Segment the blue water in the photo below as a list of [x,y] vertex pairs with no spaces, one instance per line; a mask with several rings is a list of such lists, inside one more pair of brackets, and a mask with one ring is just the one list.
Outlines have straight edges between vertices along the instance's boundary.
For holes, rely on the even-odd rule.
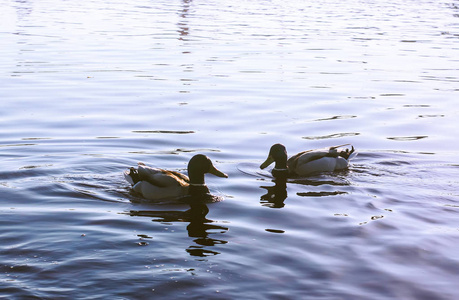
[[[456,299],[459,263],[458,133],[459,5],[458,1],[360,1],[191,1],[0,1],[0,12],[0,156],[3,162],[0,171],[0,296],[9,299],[199,299],[441,299]],[[188,160],[196,153],[204,153],[230,178],[206,177],[207,185],[219,201],[208,204],[207,220],[197,222],[186,217],[187,205],[174,201],[145,201],[134,195],[123,177],[123,170],[140,162],[185,173]],[[359,153],[347,171],[289,180],[286,187],[275,184],[267,171],[258,169],[273,143],[285,143],[290,156],[302,150],[352,143]]]

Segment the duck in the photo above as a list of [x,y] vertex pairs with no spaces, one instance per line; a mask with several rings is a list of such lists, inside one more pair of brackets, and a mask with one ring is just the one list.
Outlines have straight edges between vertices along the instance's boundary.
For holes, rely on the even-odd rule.
[[228,175],[222,172],[215,167],[210,159],[206,155],[198,154],[191,158],[188,164],[188,176],[176,171],[172,171],[148,166],[143,163],[138,163],[137,168],[132,167],[124,172],[124,177],[132,186],[133,190],[144,198],[150,200],[155,200],[171,198],[179,198],[183,196],[199,196],[209,194],[209,190],[205,183],[204,174],[209,173],[219,177],[228,178]]
[[350,159],[354,158],[357,154],[357,153],[352,145],[350,149],[339,150],[340,148],[351,145],[347,144],[320,149],[310,150],[303,151],[287,159],[287,154],[286,147],[282,144],[278,143],[273,145],[270,149],[268,157],[260,166],[261,169],[264,169],[275,162],[275,166],[272,171],[272,175],[277,178],[280,177],[285,177],[306,176],[317,173],[338,171],[348,168]]

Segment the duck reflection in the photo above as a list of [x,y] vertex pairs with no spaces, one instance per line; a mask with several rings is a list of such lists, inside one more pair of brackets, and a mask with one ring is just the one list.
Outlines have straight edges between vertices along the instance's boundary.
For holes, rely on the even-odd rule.
[[186,196],[180,199],[182,201],[190,205],[190,209],[186,211],[166,211],[140,210],[131,210],[128,215],[135,216],[150,217],[155,222],[189,222],[188,227],[187,225],[188,236],[194,238],[195,245],[190,245],[186,250],[190,255],[202,257],[220,254],[221,253],[207,248],[220,244],[226,244],[227,241],[210,237],[217,233],[225,233],[229,228],[214,224],[215,221],[206,218],[209,211],[209,209],[206,203],[214,202],[216,197],[211,195],[207,195],[203,198],[201,195],[198,200],[197,198],[192,196]]
[[[304,185],[312,187],[317,187],[324,186],[328,189],[331,187],[335,187],[350,186],[349,182],[339,177],[334,176],[329,178],[317,178],[313,179],[305,178],[301,178],[295,179],[291,181],[292,183]],[[332,196],[346,194],[349,192],[338,190],[331,191],[327,190],[325,191],[321,190],[317,191],[297,192],[296,194],[301,197],[317,197]],[[345,172],[347,171],[342,171]]]
[[268,192],[260,197],[260,203],[265,206],[272,208],[281,208],[285,206],[284,202],[287,197],[287,188],[286,184],[287,182],[287,178],[276,178],[272,181],[276,184],[273,186],[260,186],[268,191]]
[[449,7],[453,9],[454,11],[453,16],[455,17],[459,17],[459,13],[458,12],[459,8],[459,4],[452,2],[454,3],[449,3]]
[[179,40],[185,40],[189,33],[189,27],[188,22],[186,19],[189,13],[190,4],[193,0],[182,0],[182,8],[180,12],[179,13],[180,18],[181,16],[181,20],[177,24],[179,28],[178,30],[179,34],[180,35]]
[[[260,199],[261,205],[272,208],[282,208],[286,205],[284,203],[288,196],[287,189],[287,183],[298,185],[307,186],[308,191],[302,192],[296,192],[296,195],[302,197],[318,197],[333,196],[349,193],[338,188],[341,187],[350,186],[349,182],[339,177],[327,178],[291,178],[287,179],[286,177],[274,177],[272,182],[274,182],[274,186],[261,186],[259,187],[267,190],[266,194],[262,195]],[[319,190],[321,186],[326,187],[327,190]],[[336,189],[332,191],[328,190],[331,187],[335,187]],[[315,189],[312,192],[311,189]]]
[[20,20],[24,19],[26,16],[31,14],[32,12],[33,4],[29,2],[31,1],[25,0],[17,0],[13,2],[16,2],[15,6],[17,13],[19,21]]

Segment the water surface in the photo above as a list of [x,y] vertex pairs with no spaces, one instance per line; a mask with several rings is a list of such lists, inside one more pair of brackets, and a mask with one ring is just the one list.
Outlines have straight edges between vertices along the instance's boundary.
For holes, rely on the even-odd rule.
[[[276,1],[104,1],[21,1],[1,1],[0,30],[2,45],[0,52],[0,155],[2,159],[0,178],[1,294],[10,299],[121,298],[293,299],[300,295],[313,299],[456,299],[459,259],[457,124],[459,5],[458,1]],[[205,153],[229,178],[206,177],[210,190],[220,201],[207,204],[209,211],[205,220],[195,220],[185,213],[190,206],[174,201],[147,202],[133,195],[121,172],[139,162],[185,172],[188,161],[195,153]],[[352,143],[359,153],[348,171],[289,180],[286,184],[277,183],[257,166],[266,158],[270,145],[284,142],[290,154],[313,148]]]

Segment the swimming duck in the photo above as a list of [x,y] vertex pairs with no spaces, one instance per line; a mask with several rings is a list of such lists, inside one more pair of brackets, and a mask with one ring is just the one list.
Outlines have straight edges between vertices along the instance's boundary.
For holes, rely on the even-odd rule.
[[188,164],[188,176],[175,171],[171,171],[147,166],[143,163],[139,163],[137,169],[133,167],[124,172],[125,179],[133,186],[133,190],[147,199],[153,200],[169,198],[176,198],[188,195],[204,195],[210,193],[206,185],[204,179],[204,174],[209,173],[221,177],[227,178],[228,176],[214,167],[210,159],[206,155],[198,154],[191,158]]
[[285,146],[281,144],[274,144],[271,148],[267,159],[259,166],[262,170],[274,162],[276,163],[272,173],[274,177],[305,176],[315,173],[324,172],[328,172],[346,169],[349,164],[349,160],[357,155],[353,146],[352,146],[351,150],[347,149],[338,151],[339,148],[349,145],[348,144],[321,149],[303,151],[293,156],[287,160],[287,152]]

